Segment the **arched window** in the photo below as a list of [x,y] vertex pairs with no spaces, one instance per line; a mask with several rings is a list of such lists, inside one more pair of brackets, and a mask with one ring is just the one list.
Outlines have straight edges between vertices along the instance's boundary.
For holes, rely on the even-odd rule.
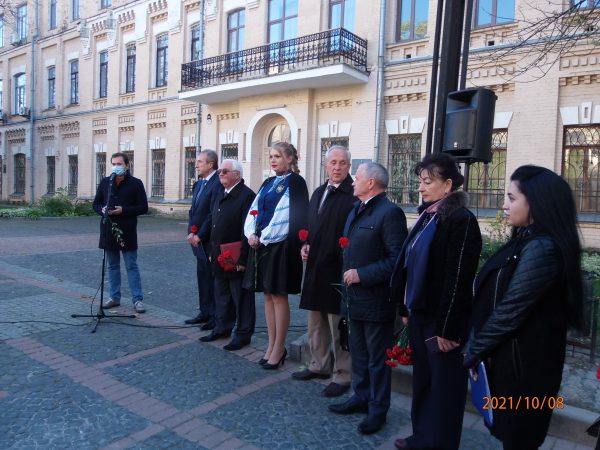
[[291,140],[291,131],[287,123],[283,123],[277,125],[273,128],[269,134],[267,142],[267,146],[270,148],[273,144],[280,142],[285,142],[289,143]]

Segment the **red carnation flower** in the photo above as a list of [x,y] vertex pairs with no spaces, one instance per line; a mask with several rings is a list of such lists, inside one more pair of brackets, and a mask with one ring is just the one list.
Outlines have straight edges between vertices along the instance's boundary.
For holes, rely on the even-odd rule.
[[307,241],[309,234],[308,230],[304,229],[300,229],[298,233],[299,240],[303,242]]
[[249,210],[249,215],[253,216],[254,217],[258,215],[258,210],[251,210],[250,212]]
[[190,229],[192,233],[197,233],[199,229],[196,225],[192,225]]
[[349,239],[346,237],[340,237],[338,242],[339,242],[340,247],[343,249],[347,248],[349,244]]

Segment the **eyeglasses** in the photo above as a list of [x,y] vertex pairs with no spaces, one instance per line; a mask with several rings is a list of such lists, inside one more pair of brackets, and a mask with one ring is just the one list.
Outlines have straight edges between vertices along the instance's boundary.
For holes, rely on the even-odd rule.
[[238,172],[240,171],[236,170],[224,168],[225,169],[218,169],[217,172],[218,175],[222,175],[220,174],[226,175],[231,172]]

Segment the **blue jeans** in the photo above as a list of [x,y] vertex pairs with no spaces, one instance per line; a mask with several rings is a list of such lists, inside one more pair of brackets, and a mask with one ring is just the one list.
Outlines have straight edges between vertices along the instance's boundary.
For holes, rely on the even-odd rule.
[[131,291],[133,304],[143,300],[143,295],[141,283],[141,279],[137,262],[137,250],[127,251],[118,251],[106,250],[108,279],[109,281],[109,297],[120,303],[121,295],[121,282],[120,259],[122,253],[125,264],[130,291]]

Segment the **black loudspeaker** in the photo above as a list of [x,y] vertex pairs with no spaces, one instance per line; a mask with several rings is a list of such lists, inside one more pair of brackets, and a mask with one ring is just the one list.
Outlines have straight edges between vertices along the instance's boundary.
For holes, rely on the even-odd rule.
[[450,92],[448,96],[444,134],[442,146],[442,151],[451,155],[462,161],[476,161],[491,162],[491,144],[496,98],[494,91],[484,88],[473,88],[460,91]]

